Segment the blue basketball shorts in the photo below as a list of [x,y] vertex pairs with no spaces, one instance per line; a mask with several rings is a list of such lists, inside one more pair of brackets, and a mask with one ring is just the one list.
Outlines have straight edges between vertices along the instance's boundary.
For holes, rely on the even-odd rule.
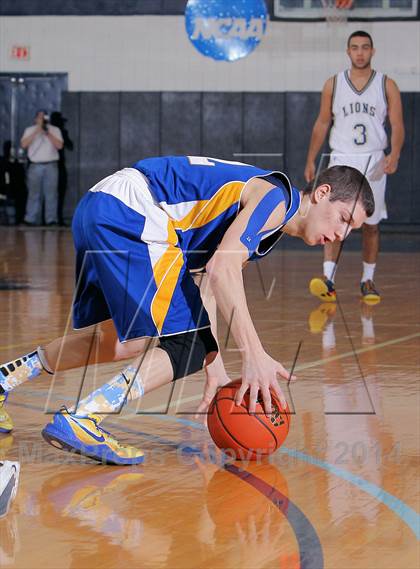
[[74,328],[78,329],[93,325],[112,318],[121,342],[142,337],[153,337],[177,334],[210,326],[209,318],[202,304],[200,292],[188,270],[184,253],[178,244],[178,237],[167,214],[161,209],[152,196],[143,175],[134,169],[126,168],[102,180],[87,193],[80,202],[74,215],[72,228],[76,254],[76,289],[73,307]]

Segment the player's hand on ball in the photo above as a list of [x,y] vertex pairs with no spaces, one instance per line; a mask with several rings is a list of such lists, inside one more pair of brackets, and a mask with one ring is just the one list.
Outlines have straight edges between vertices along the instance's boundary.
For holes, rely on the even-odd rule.
[[295,380],[295,376],[290,377],[290,373],[278,362],[272,358],[265,351],[259,354],[251,354],[243,360],[242,369],[242,384],[239,390],[235,401],[236,405],[240,405],[246,392],[250,390],[249,403],[249,413],[255,413],[259,391],[262,397],[266,414],[271,414],[272,410],[270,388],[275,392],[284,410],[288,404],[278,382],[278,375],[286,380],[290,379]]
[[216,394],[217,390],[231,381],[227,374],[222,360],[219,353],[213,362],[205,367],[206,375],[206,383],[203,397],[197,409],[195,416],[196,420],[201,414],[207,419],[207,412],[210,404]]

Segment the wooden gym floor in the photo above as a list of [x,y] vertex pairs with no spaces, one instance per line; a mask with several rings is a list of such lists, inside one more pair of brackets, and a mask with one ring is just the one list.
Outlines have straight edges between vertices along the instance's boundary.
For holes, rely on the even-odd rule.
[[[290,368],[300,341],[301,347],[296,367],[299,380],[287,394],[294,411],[291,430],[284,446],[265,463],[224,463],[202,425],[192,417],[203,387],[203,372],[176,384],[173,394],[167,387],[146,397],[138,416],[129,407],[123,415],[107,419],[106,425],[117,436],[146,450],[147,460],[142,467],[130,468],[103,466],[57,450],[43,442],[39,432],[49,418],[45,413],[75,399],[82,379],[81,369],[61,374],[53,380],[44,376],[20,387],[10,396],[8,408],[16,423],[13,434],[0,437],[0,457],[21,461],[21,479],[17,498],[8,516],[0,521],[0,566],[6,568],[153,568],[416,569],[419,565],[419,493],[417,452],[419,443],[420,307],[420,254],[416,252],[382,252],[376,280],[384,298],[378,306],[368,307],[359,300],[360,253],[350,248],[343,253],[338,274],[339,306],[321,305],[306,291],[309,279],[320,272],[321,249],[290,250],[285,244],[257,266],[247,267],[245,279],[249,302],[256,326],[269,353]],[[6,361],[64,333],[68,323],[73,289],[73,256],[70,230],[49,230],[0,228],[0,362]],[[231,378],[239,376],[240,359],[220,322],[220,341]],[[87,382],[103,382],[121,365],[103,365]]]

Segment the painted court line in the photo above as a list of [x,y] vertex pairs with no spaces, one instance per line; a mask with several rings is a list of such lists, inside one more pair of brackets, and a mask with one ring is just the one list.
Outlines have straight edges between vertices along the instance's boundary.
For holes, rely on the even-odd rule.
[[[286,447],[281,447],[280,452],[294,457],[325,470],[346,481],[352,484],[385,505],[399,517],[411,530],[418,540],[420,538],[420,515],[402,501],[378,486],[363,479],[345,470],[337,468],[333,465],[294,449],[290,449]],[[149,416],[161,420],[174,421],[202,431],[208,431],[203,424],[169,415],[158,416],[156,415]],[[130,434],[135,434],[149,438],[159,442],[160,436],[140,432],[117,424],[115,426],[119,429]],[[11,405],[41,411],[44,409],[29,404],[9,402]],[[172,441],[162,439],[163,444],[171,444]]]
[[[352,473],[312,456],[297,450],[284,447],[280,447],[279,452],[296,458],[317,467],[327,471],[355,486],[362,491],[370,495],[385,505],[399,517],[412,531],[418,540],[420,537],[420,515],[414,510],[402,501],[378,486]],[[189,421],[172,416],[166,416],[168,420],[173,420],[201,430],[207,430],[202,424]]]
[[[359,354],[383,348],[416,338],[420,337],[420,332],[409,335],[369,346],[352,351],[347,352],[326,358],[316,360],[306,363],[300,365],[296,365],[295,370],[296,372],[307,369],[313,368],[329,362],[347,358],[355,354]],[[169,407],[161,405],[143,410],[149,413],[164,411],[167,409],[171,409],[177,406],[181,403],[187,403],[199,400],[202,398],[202,394],[181,399],[170,403]]]
[[[375,484],[349,472],[317,458],[297,450],[285,447],[281,447],[278,452],[291,456],[329,472],[355,486],[360,490],[368,494],[386,506],[406,524],[418,539],[420,539],[420,515],[414,510],[402,501]],[[183,419],[173,416],[165,415],[164,418],[169,421],[175,421],[180,423],[202,431],[207,431],[206,427],[200,423]],[[126,431],[135,432],[131,428]]]
[[[411,508],[406,504],[394,496],[390,494],[378,486],[363,479],[345,470],[338,468],[331,464],[299,451],[282,447],[279,452],[292,456],[325,470],[350,483],[357,487],[364,492],[370,495],[385,505],[399,517],[411,530],[418,540],[420,538],[420,516]],[[382,348],[420,337],[420,333],[416,333],[410,335],[359,349],[354,352],[358,353],[362,353]],[[355,354],[353,352],[349,352],[332,357],[319,360],[305,364],[296,367],[296,370],[314,367],[326,362],[345,358]],[[204,425],[174,416],[164,415],[165,419],[175,421],[202,430]],[[172,402],[168,407],[171,408],[180,404],[199,400],[203,396],[197,395]],[[147,410],[148,413],[158,412],[167,408],[167,407],[158,406]],[[34,408],[34,406],[13,403],[16,405],[24,407]],[[123,419],[132,419],[131,415]]]
[[[326,358],[316,360],[296,366],[295,371],[298,371],[317,367],[325,363],[347,358],[355,354],[359,354],[397,344],[415,338],[420,337],[420,333],[416,333],[410,335],[365,347],[354,351],[347,352]],[[160,405],[153,407],[142,409],[145,414],[152,413],[166,412],[167,410],[172,409],[180,404],[194,402],[201,400],[202,395],[194,395],[182,399],[173,401],[168,405]],[[120,420],[128,420],[137,415],[138,414],[134,412],[122,416]],[[67,400],[67,398],[63,396],[60,400]],[[33,395],[39,395],[34,393],[33,393]]]
[[356,354],[361,354],[367,352],[381,349],[388,346],[393,345],[416,338],[420,337],[420,332],[391,340],[387,341],[377,344],[373,344],[369,346],[352,351],[350,351],[327,358],[324,358],[296,366],[295,371],[298,371],[311,368],[316,367],[322,364],[347,358]]
[[412,531],[418,540],[420,538],[420,515],[402,501],[375,484],[369,482],[364,479],[345,470],[307,454],[297,450],[281,447],[280,452],[294,457],[327,471],[352,484],[384,504],[398,516]]
[[250,472],[240,468],[235,464],[228,463],[224,465],[224,469],[250,485],[273,503],[276,508],[285,516],[293,531],[298,543],[300,569],[324,569],[324,564],[323,552],[319,537],[313,525],[303,512],[291,501],[289,497],[283,494],[276,488],[271,486],[261,479]]

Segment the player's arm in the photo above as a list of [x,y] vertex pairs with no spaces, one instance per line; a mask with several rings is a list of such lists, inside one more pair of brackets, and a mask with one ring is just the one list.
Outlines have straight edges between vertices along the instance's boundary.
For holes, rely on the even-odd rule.
[[399,159],[405,136],[402,105],[400,92],[396,83],[392,79],[386,78],[386,92],[388,104],[388,114],[391,127],[391,152],[385,157],[385,166],[384,171],[388,174],[393,174],[397,169]]
[[[226,371],[220,351],[219,350],[216,357],[211,364],[206,365],[205,369],[206,373],[206,384],[202,399],[197,409],[197,418],[199,414],[206,414],[209,406],[218,388],[230,382],[230,379]],[[207,273],[201,273],[193,277],[196,284],[200,289],[200,293],[203,304],[208,314],[210,320],[213,337],[218,341],[217,326],[217,306],[213,291],[212,290]]]
[[266,412],[271,412],[271,400],[269,389],[271,386],[285,405],[285,400],[277,381],[277,374],[289,379],[289,373],[280,363],[275,361],[265,352],[254,326],[248,308],[244,287],[242,271],[243,266],[255,250],[259,236],[279,226],[283,221],[286,210],[283,191],[262,180],[260,185],[251,192],[247,192],[243,201],[243,208],[226,233],[218,249],[205,268],[218,306],[226,321],[230,323],[230,330],[242,355],[242,385],[238,392],[236,403],[240,404],[246,391],[250,388],[250,412],[254,412],[259,390],[262,395]]
[[312,132],[306,163],[304,175],[307,182],[309,182],[314,179],[316,170],[315,165],[316,158],[324,142],[331,124],[332,118],[332,101],[334,86],[334,77],[330,77],[326,82],[323,88],[321,99],[319,114],[315,122]]

